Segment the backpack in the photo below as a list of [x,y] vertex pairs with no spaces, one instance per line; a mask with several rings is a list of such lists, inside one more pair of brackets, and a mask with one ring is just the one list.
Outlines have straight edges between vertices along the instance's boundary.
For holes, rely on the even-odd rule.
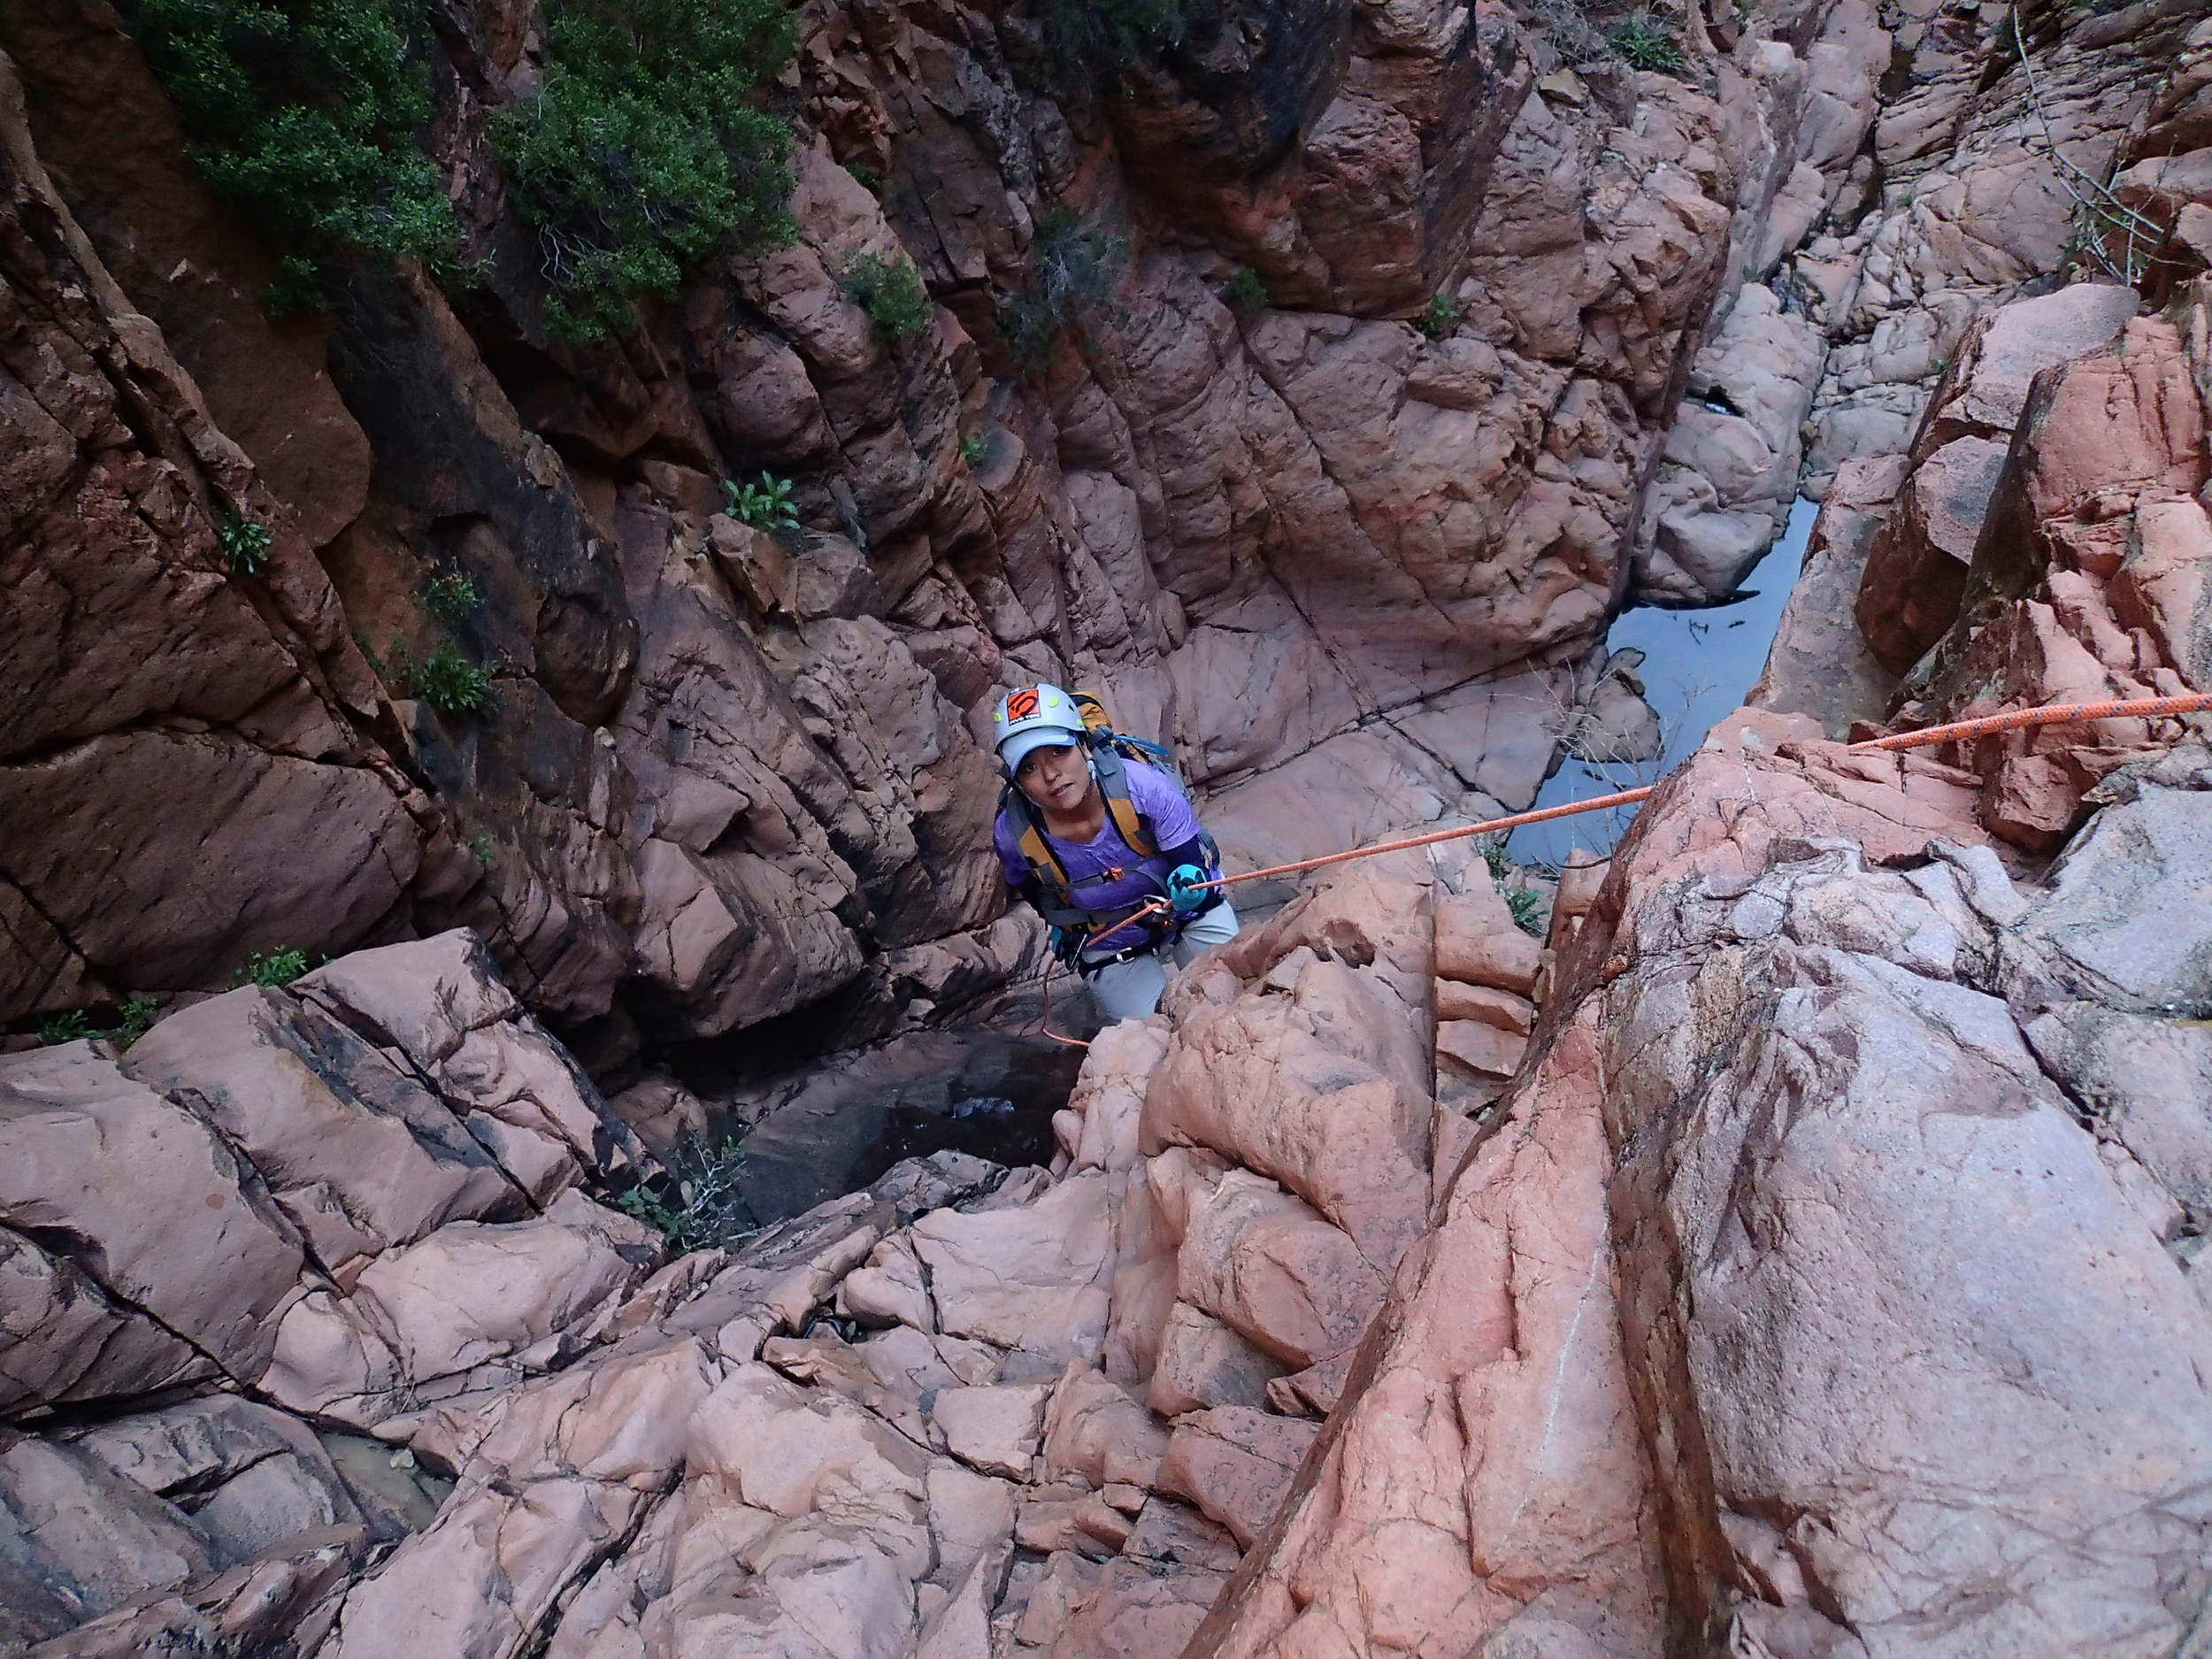
[[[1114,730],[1102,703],[1094,695],[1079,691],[1071,695],[1083,719],[1082,737],[1109,812],[1122,839],[1141,858],[1153,856],[1160,850],[1148,820],[1131,799],[1125,761],[1143,761],[1163,772],[1188,800],[1188,791],[1170,752],[1161,746]],[[998,809],[1000,815],[1011,814],[1018,828],[1017,847],[1040,888],[1044,918],[1056,927],[1089,926],[1101,918],[1076,904],[1066,873],[1046,839],[1041,813],[1011,780],[1002,786]],[[1218,868],[1218,849],[1202,826],[1200,842],[1209,869]],[[1118,878],[1103,874],[1086,879],[1101,882]]]

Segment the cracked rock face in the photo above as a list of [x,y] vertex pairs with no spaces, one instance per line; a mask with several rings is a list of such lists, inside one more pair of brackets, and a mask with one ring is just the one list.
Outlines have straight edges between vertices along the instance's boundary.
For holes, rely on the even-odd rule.
[[[1857,4],[1691,19],[1687,79],[1565,63],[1509,20],[1447,6],[1254,5],[1100,100],[1056,102],[1025,81],[1020,17],[822,0],[803,13],[796,240],[656,306],[618,349],[546,341],[528,274],[495,263],[465,304],[414,281],[345,296],[322,347],[213,327],[247,290],[188,194],[125,244],[162,171],[121,173],[56,66],[82,61],[146,120],[161,108],[104,12],[31,0],[0,24],[25,89],[0,83],[0,340],[12,611],[0,863],[9,1020],[144,989],[199,990],[129,1048],[81,1041],[0,1056],[0,1640],[53,1658],[195,1648],[365,1659],[621,1659],[731,1651],[900,1659],[1329,1658],[2190,1653],[2207,1627],[2212,1334],[2198,1267],[2212,1193],[2212,764],[2193,726],[2113,721],[1899,754],[1847,749],[1846,726],[2206,685],[2207,26],[2172,4],[2068,12],[2008,58],[1996,17]],[[1729,588],[1803,467],[1826,504],[1763,701],[1719,724],[1604,864],[1562,871],[1540,942],[1464,843],[1340,871],[1177,978],[1159,1014],[1097,1038],[1041,1169],[940,1153],[724,1248],[670,1258],[655,1231],[605,1202],[699,1126],[697,1102],[656,1077],[610,1108],[540,1017],[618,1055],[841,1008],[848,1038],[971,995],[1034,957],[1034,929],[995,914],[978,718],[996,687],[1046,674],[1105,687],[1125,726],[1173,741],[1233,848],[1256,863],[1533,795],[1555,752],[1637,741],[1634,664],[1589,645],[1631,584],[1691,601]],[[470,234],[493,238],[504,211],[474,119],[532,74],[526,10],[488,7],[437,65]],[[1127,238],[1114,303],[1018,373],[996,317],[1070,221]],[[2138,284],[2040,287],[2070,232],[2044,120],[2159,234]],[[913,341],[887,342],[838,280],[860,251],[911,257],[944,304]],[[497,669],[497,707],[471,722],[392,693],[440,628]],[[809,533],[787,543],[716,511],[724,476],[787,469]],[[374,938],[288,986],[219,989],[243,952]],[[287,457],[251,415],[280,381],[314,439]],[[434,627],[418,585],[452,570],[480,589],[476,611]],[[222,550],[228,511],[273,530],[258,571]],[[1240,263],[1271,303],[1225,303]]]

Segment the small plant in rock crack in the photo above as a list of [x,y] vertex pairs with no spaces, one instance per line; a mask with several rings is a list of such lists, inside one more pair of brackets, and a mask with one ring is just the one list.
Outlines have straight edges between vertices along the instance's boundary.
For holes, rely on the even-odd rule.
[[934,318],[934,303],[911,261],[864,250],[848,261],[840,274],[840,284],[846,295],[863,308],[891,344],[899,345],[924,332]]
[[1220,296],[1224,303],[1239,315],[1248,316],[1264,309],[1271,303],[1271,297],[1264,283],[1256,272],[1248,265],[1239,265],[1221,290]]
[[959,451],[962,459],[972,470],[980,468],[987,452],[986,440],[979,434],[971,434],[960,440]]
[[1529,888],[1512,887],[1502,888],[1502,896],[1513,922],[1524,933],[1540,939],[1545,932],[1546,908],[1541,894]]
[[1458,327],[1460,314],[1455,300],[1447,293],[1439,292],[1432,296],[1426,309],[1413,324],[1418,331],[1432,341],[1445,339]]
[[127,998],[112,1010],[111,1022],[96,1022],[91,1010],[73,1009],[50,1017],[40,1024],[36,1033],[43,1044],[55,1045],[98,1036],[110,1040],[120,1049],[127,1049],[150,1027],[159,1014],[160,1003],[154,995],[141,993]]
[[1500,833],[1481,837],[1478,842],[1478,849],[1494,883],[1502,885],[1514,869],[1507,853],[1507,838]]
[[401,641],[395,640],[387,654],[395,675],[404,692],[429,704],[438,713],[450,717],[482,714],[490,709],[493,700],[493,677],[488,670],[466,658],[451,642],[442,643],[425,657],[413,658]]
[[426,582],[421,591],[423,604],[433,615],[449,624],[457,624],[478,608],[481,602],[481,594],[468,575],[457,572],[449,572],[433,577]]
[[793,483],[764,471],[755,481],[741,485],[734,480],[723,480],[728,514],[749,527],[771,533],[796,529],[799,521],[793,500]]
[[1639,9],[1607,33],[1607,39],[1616,53],[1633,69],[1679,75],[1686,63],[1675,35],[1647,10]]
[[50,1046],[57,1046],[87,1038],[96,1033],[88,1010],[82,1009],[73,1009],[49,1016],[37,1026],[37,1034],[42,1043]]
[[264,563],[273,539],[267,527],[236,513],[228,514],[219,526],[218,534],[227,561],[234,573],[248,576],[257,575]]
[[664,1233],[671,1251],[679,1255],[703,1249],[735,1248],[758,1230],[738,1185],[745,1164],[741,1140],[731,1137],[716,1145],[702,1141],[687,1141],[666,1162],[674,1191],[660,1192],[641,1185],[618,1195],[614,1202],[626,1214]]
[[141,993],[127,998],[117,1009],[117,1024],[110,1034],[119,1048],[127,1049],[149,1030],[159,1015],[159,1002],[153,995]]
[[498,859],[497,843],[489,832],[480,830],[469,835],[465,843],[472,856],[482,865],[488,868],[495,866]]
[[234,983],[277,987],[288,986],[308,972],[312,965],[305,950],[297,947],[266,953],[256,952],[234,974]]

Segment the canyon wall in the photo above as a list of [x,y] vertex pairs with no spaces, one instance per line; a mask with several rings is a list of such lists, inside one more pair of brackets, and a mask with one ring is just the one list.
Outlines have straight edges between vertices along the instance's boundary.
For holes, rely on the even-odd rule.
[[[1803,18],[1795,46],[1707,19],[1700,73],[1740,77],[1694,143],[1702,93],[1509,53],[1453,58],[1396,13],[1328,12],[1326,30],[1256,13],[1238,48],[1278,66],[1170,58],[1123,101],[1010,126],[994,60],[960,20],[854,17],[809,35],[807,85],[840,88],[802,173],[811,230],[737,272],[706,334],[784,387],[791,442],[907,450],[989,534],[868,495],[841,460],[806,510],[825,521],[802,550],[708,511],[712,470],[671,436],[706,405],[536,374],[524,334],[419,284],[281,331],[250,359],[292,378],[297,423],[227,435],[213,371],[173,354],[228,292],[56,188],[64,150],[0,96],[8,168],[12,449],[38,533],[9,542],[51,622],[9,636],[52,694],[21,708],[15,788],[140,841],[41,827],[10,838],[20,981],[81,1001],[193,906],[231,949],[273,949],[289,905],[413,937],[344,954],[289,985],[177,999],[145,1033],[0,1055],[0,1639],[45,1659],[222,1647],[242,1654],[640,1659],[738,1650],[841,1658],[2185,1655],[2202,1646],[2212,1586],[2212,1312],[2195,1270],[2212,1204],[2212,756],[2203,718],[2114,719],[1893,753],[1845,740],[1999,709],[2212,688],[2212,26],[2163,1],[2025,13]],[[762,1025],[902,972],[949,1001],[1026,949],[990,897],[926,861],[988,787],[961,684],[988,660],[1097,672],[1125,707],[1155,710],[1225,822],[1295,846],[1331,778],[1365,780],[1376,830],[1425,788],[1431,816],[1541,770],[1508,713],[1516,680],[1601,678],[1576,639],[1511,678],[1424,680],[1448,656],[1393,609],[1408,527],[1363,543],[1360,480],[1429,477],[1409,461],[1448,388],[1557,375],[1525,479],[1502,523],[1596,506],[1607,433],[1641,434],[1599,610],[1621,584],[1719,580],[1801,465],[1822,504],[1804,576],[1751,701],[1669,776],[1607,861],[1517,889],[1549,901],[1540,939],[1466,841],[1354,864],[1182,974],[1160,1012],[1102,1033],[1038,1168],[1009,1171],[953,1153],[748,1237],[687,1254],[606,1198],[671,1193],[662,1107],[634,1094],[609,1106],[577,1060],[620,1048],[591,985],[621,983],[626,1016],[664,1033]],[[972,119],[999,168],[1068,169],[1141,220],[1204,227],[1209,250],[1134,238],[1125,304],[1063,342],[1041,381],[992,374],[993,197],[952,157]],[[380,564],[435,524],[464,566],[519,601],[466,626],[504,628],[501,706],[485,720],[393,701],[349,621],[421,627],[422,565]],[[1208,633],[1286,641],[1335,664],[1349,714],[1284,719],[1277,751],[1211,763],[1183,696]],[[1621,249],[1657,221],[1710,222],[1705,240],[1660,236],[1626,263],[1655,310],[1578,310],[1571,346],[1540,305],[1620,267],[1532,239],[1515,257],[1553,276],[1509,303],[1487,227],[1546,226],[1586,165],[1634,188],[1594,242]],[[835,214],[858,237],[891,234],[930,271],[935,339],[887,356],[832,280]],[[298,859],[329,871],[289,899],[265,843],[156,833],[242,820],[218,786],[296,814]],[[1733,221],[1701,185],[1726,156],[1760,157],[1772,206]],[[1240,313],[1212,302],[1228,257],[1313,309]],[[284,465],[361,504],[319,529],[265,482]],[[1432,342],[1401,319],[1463,257],[1458,332]],[[518,459],[461,480],[397,459],[407,442]],[[981,460],[926,464],[915,409],[982,441]],[[1711,338],[1638,331],[1708,284]],[[221,536],[242,509],[281,532],[242,572]],[[1283,549],[1325,518],[1336,590]],[[1654,250],[1752,237],[1702,277]],[[1870,127],[1855,100],[1887,59],[1901,84]],[[67,872],[95,864],[148,882],[142,904]],[[1184,158],[1149,207],[1136,157]],[[169,316],[119,284],[158,267]],[[1510,120],[1480,90],[1526,73]]]
[[[764,1056],[862,1040],[952,1005],[1034,964],[1034,930],[1005,923],[984,834],[998,786],[977,737],[998,687],[1043,676],[1101,689],[1125,728],[1171,744],[1235,862],[1248,865],[1531,797],[1601,673],[1603,619],[1637,585],[1725,591],[1787,497],[1805,343],[1786,327],[1746,405],[1775,449],[1723,500],[1667,434],[1716,398],[1697,369],[1774,309],[1762,280],[1858,165],[1886,38],[1863,4],[1685,19],[1679,77],[1563,58],[1547,33],[1494,7],[1252,4],[1194,16],[1187,39],[1103,88],[1056,80],[1021,12],[928,4],[809,4],[785,99],[797,134],[793,242],[717,268],[594,345],[549,333],[546,283],[495,157],[490,122],[542,75],[542,22],[527,4],[437,9],[433,148],[465,234],[457,282],[412,267],[352,273],[324,311],[271,322],[257,303],[281,252],[220,207],[187,163],[178,119],[104,0],[26,0],[0,22],[9,73],[11,516],[0,1021],[20,1030],[142,995],[222,990],[248,961],[474,927],[521,996],[608,1076],[640,1048],[750,1031]],[[895,342],[848,290],[863,255],[913,261],[933,302],[926,326]],[[785,478],[803,528],[775,537],[729,514],[723,484]],[[1097,280],[1018,356],[1009,326],[1036,290],[1080,266]],[[427,687],[438,663],[483,672],[473,709]]]

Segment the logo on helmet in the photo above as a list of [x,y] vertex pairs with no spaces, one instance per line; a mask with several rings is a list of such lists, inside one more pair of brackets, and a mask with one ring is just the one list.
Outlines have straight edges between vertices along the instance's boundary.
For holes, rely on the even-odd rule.
[[1010,723],[1031,718],[1038,712],[1040,703],[1040,692],[1034,687],[1017,690],[1009,695],[1005,707],[1005,718]]

